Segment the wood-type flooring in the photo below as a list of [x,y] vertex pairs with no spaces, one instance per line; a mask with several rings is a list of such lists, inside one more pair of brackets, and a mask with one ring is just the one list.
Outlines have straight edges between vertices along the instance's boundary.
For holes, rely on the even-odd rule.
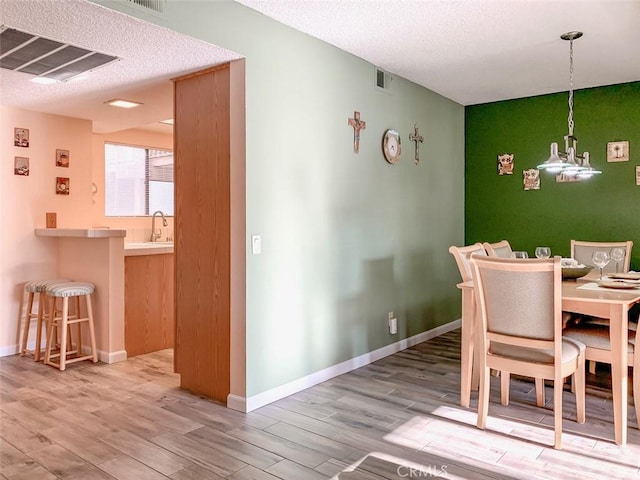
[[573,394],[564,390],[563,450],[553,450],[553,392],[548,384],[546,408],[536,408],[533,384],[522,379],[512,379],[510,406],[499,405],[499,378],[493,377],[487,430],[476,429],[477,392],[472,393],[471,408],[459,407],[460,337],[455,330],[246,414],[228,409],[222,405],[179,389],[179,377],[172,373],[173,353],[170,349],[139,356],[111,365],[80,362],[61,372],[25,357],[15,356],[0,358],[0,478],[9,480],[92,479],[149,480],[275,480],[369,480],[443,478],[460,479],[640,479],[640,434],[630,399],[628,444],[622,448],[613,443],[613,420],[607,368],[600,364],[596,376],[588,375],[587,423],[576,425]]

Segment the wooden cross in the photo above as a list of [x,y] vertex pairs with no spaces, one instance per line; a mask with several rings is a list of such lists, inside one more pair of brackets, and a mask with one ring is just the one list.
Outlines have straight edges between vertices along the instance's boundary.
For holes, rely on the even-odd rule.
[[360,131],[366,128],[366,122],[360,120],[360,112],[354,111],[354,118],[348,118],[348,125],[353,127],[354,131],[354,153],[359,153],[359,149]]
[[418,128],[416,124],[414,124],[414,133],[409,135],[409,137],[410,141],[414,141],[415,143],[415,164],[418,165],[419,163],[419,143],[423,143],[424,138],[420,135],[419,134]]

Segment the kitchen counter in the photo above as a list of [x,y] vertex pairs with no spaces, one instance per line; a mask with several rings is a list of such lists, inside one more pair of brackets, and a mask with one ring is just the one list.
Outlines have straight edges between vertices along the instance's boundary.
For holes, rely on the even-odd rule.
[[99,228],[37,228],[34,234],[44,243],[56,242],[57,256],[57,276],[94,283],[96,289],[92,297],[95,329],[99,360],[106,363],[112,363],[127,359],[125,347],[124,336],[124,242],[127,230]]
[[124,244],[124,257],[133,256],[165,254],[170,254],[174,253],[174,247],[173,242],[130,242]]
[[126,230],[114,229],[89,229],[67,228],[39,228],[35,230],[35,235],[43,237],[66,237],[89,238],[101,238],[122,237],[126,237]]

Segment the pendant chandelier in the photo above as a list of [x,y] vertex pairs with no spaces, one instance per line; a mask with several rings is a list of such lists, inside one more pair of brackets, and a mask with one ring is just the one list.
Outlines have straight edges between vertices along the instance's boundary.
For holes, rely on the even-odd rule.
[[569,177],[577,177],[583,179],[591,178],[593,175],[603,173],[592,167],[589,161],[589,153],[585,152],[581,154],[577,153],[577,139],[574,135],[574,130],[573,107],[574,102],[573,81],[573,41],[581,37],[584,33],[577,31],[573,31],[564,34],[559,38],[570,41],[570,83],[568,105],[569,109],[568,120],[568,135],[564,136],[564,141],[565,149],[561,153],[558,149],[558,143],[554,142],[550,143],[550,157],[542,164],[537,166],[538,169],[544,170],[554,174],[561,173]]

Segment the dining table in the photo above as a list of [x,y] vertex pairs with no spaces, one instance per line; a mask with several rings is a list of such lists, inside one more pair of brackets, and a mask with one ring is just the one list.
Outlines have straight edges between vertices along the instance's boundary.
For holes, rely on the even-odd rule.
[[[611,373],[613,414],[614,418],[614,437],[616,445],[625,445],[627,441],[628,377],[628,312],[633,305],[640,303],[640,289],[631,289],[625,290],[602,288],[595,288],[596,283],[590,283],[591,277],[583,279],[562,281],[562,307],[563,311],[609,319],[609,331],[612,356]],[[461,344],[461,406],[469,407],[471,390],[477,390],[479,381],[478,369],[472,367],[479,362],[474,358],[478,353],[474,347],[477,311],[475,302],[473,280],[457,284],[462,293]]]

